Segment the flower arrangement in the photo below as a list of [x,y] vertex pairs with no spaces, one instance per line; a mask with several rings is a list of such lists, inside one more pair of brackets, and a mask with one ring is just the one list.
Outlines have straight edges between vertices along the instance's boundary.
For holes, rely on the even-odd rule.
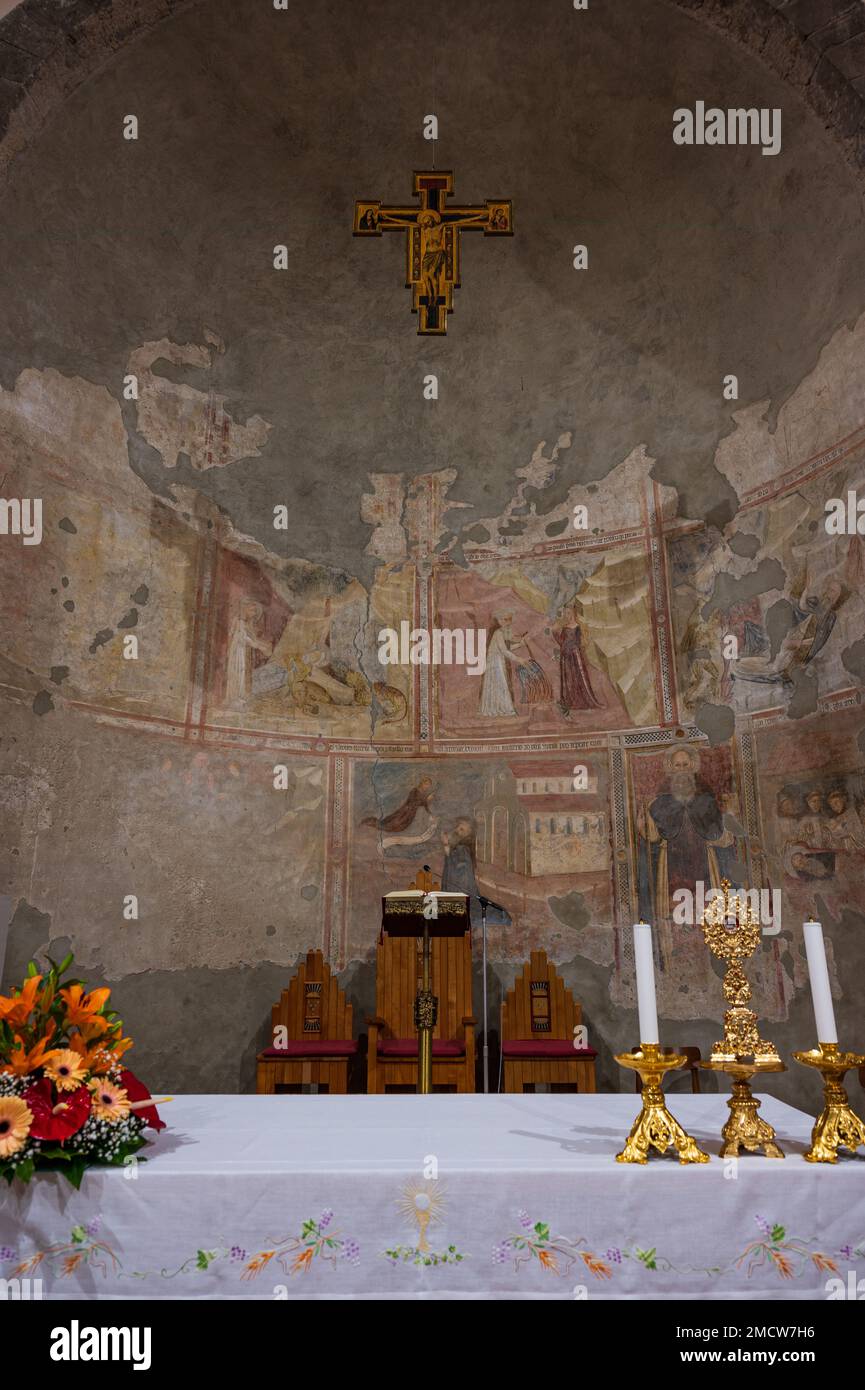
[[22,987],[0,998],[0,1174],[10,1184],[16,1176],[26,1184],[37,1170],[60,1170],[77,1189],[87,1168],[99,1164],[122,1165],[146,1143],[142,1133],[148,1125],[158,1130],[165,1127],[146,1087],[120,1061],[132,1044],[116,1012],[108,1008],[109,988],[88,990],[81,980],[64,978],[74,959],[70,953],[59,965],[46,956],[50,968],[41,974],[32,960]]

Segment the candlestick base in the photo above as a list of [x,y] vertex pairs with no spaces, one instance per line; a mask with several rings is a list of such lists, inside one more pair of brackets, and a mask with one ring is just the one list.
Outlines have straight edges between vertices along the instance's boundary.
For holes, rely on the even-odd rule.
[[641,1110],[620,1153],[616,1155],[616,1162],[646,1164],[650,1147],[663,1155],[671,1145],[676,1149],[680,1164],[709,1162],[709,1155],[701,1151],[694,1140],[681,1126],[668,1111],[661,1087],[662,1078],[666,1072],[684,1066],[688,1060],[684,1055],[662,1052],[658,1044],[642,1044],[638,1051],[616,1055],[616,1061],[622,1066],[638,1072],[643,1083]]
[[704,1060],[699,1065],[708,1070],[726,1072],[732,1079],[732,1094],[727,1103],[731,1114],[722,1129],[722,1142],[718,1153],[721,1158],[738,1157],[741,1147],[750,1152],[762,1151],[766,1157],[783,1159],[785,1155],[777,1141],[773,1127],[758,1114],[760,1102],[751,1092],[750,1082],[754,1075],[787,1070],[785,1064],[778,1059],[746,1062],[745,1060]]
[[865,1056],[847,1052],[840,1052],[837,1044],[820,1043],[817,1048],[806,1052],[794,1052],[793,1056],[798,1063],[818,1069],[823,1077],[824,1093],[824,1107],[816,1121],[812,1132],[811,1147],[804,1156],[806,1161],[836,1163],[839,1147],[855,1152],[858,1147],[865,1145],[865,1124],[852,1109],[842,1079],[847,1071],[865,1064]]

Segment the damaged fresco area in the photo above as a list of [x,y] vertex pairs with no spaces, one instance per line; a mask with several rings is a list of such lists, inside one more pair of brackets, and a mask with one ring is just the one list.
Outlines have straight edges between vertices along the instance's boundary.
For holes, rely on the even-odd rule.
[[[838,458],[807,460],[749,494],[722,530],[679,518],[676,493],[653,482],[653,460],[638,446],[613,471],[628,506],[611,509],[609,490],[578,483],[546,514],[540,499],[566,465],[570,435],[515,470],[514,496],[501,515],[477,520],[450,496],[459,473],[371,475],[360,515],[375,564],[373,581],[268,550],[185,484],[157,498],[128,465],[121,408],[104,391],[53,372],[27,372],[0,399],[4,432],[45,497],[46,544],[26,554],[26,594],[17,562],[5,575],[5,692],[24,720],[6,786],[17,829],[12,889],[58,924],[74,918],[77,953],[120,980],[141,970],[254,969],[260,961],[287,967],[311,944],[321,944],[338,969],[368,973],[378,929],[376,903],[427,864],[447,883],[450,854],[461,849],[471,864],[471,888],[503,904],[514,925],[490,932],[490,960],[502,986],[532,949],[542,945],[573,980],[605,971],[611,1006],[634,1009],[628,926],[641,914],[657,924],[661,1014],[683,1022],[717,1013],[717,978],[699,932],[672,919],[672,894],[693,879],[782,889],[786,930],[764,944],[752,976],[762,1016],[783,1024],[806,977],[790,924],[818,907],[825,920],[845,921],[865,855],[864,786],[856,707],[828,734],[818,718],[790,760],[789,705],[802,679],[814,680],[820,699],[860,704],[854,652],[864,637],[860,536],[828,536],[822,523],[825,496],[865,486],[855,431]],[[378,633],[426,622],[486,631],[486,667],[380,665]],[[145,420],[149,441],[201,455],[188,429],[207,435],[208,392],[162,384]],[[656,808],[678,775],[707,801],[705,843],[686,865],[656,851],[665,828]],[[734,737],[703,742],[697,716],[705,705],[733,710]],[[26,721],[46,692],[39,758],[27,760]],[[70,793],[87,767],[87,841]],[[139,921],[117,920],[124,893],[136,893]],[[123,632],[137,635],[143,660],[122,659]],[[62,887],[85,866],[87,887],[65,902]],[[726,634],[738,638],[740,657],[720,659]],[[781,412],[800,413],[807,381]],[[133,758],[134,781],[110,774]],[[92,770],[114,744],[99,786]],[[573,528],[582,505],[592,525]]]

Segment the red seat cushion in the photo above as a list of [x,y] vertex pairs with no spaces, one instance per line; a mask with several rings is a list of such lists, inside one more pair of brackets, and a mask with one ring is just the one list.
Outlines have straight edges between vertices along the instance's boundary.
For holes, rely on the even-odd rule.
[[596,1050],[589,1048],[574,1048],[573,1044],[566,1039],[537,1038],[525,1040],[503,1041],[502,1050],[504,1058],[510,1057],[578,1059],[593,1058],[597,1056]]
[[[378,1043],[378,1055],[386,1057],[404,1057],[413,1058],[417,1057],[418,1047],[417,1037],[405,1039],[380,1039]],[[458,1041],[432,1039],[432,1057],[460,1057],[464,1055],[465,1051],[464,1045]]]
[[261,1054],[262,1059],[274,1060],[303,1057],[320,1057],[324,1056],[337,1057],[353,1055],[359,1050],[357,1040],[345,1039],[330,1040],[317,1038],[302,1040],[288,1040],[284,1046],[267,1048]]

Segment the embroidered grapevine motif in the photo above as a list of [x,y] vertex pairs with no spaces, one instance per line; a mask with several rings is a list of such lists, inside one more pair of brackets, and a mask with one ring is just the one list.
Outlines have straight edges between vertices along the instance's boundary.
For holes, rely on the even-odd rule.
[[397,1245],[381,1253],[394,1265],[400,1263],[410,1263],[417,1266],[435,1266],[445,1264],[460,1264],[468,1257],[459,1252],[454,1244],[449,1246],[443,1251],[436,1251],[428,1248],[424,1251],[419,1247]]
[[[734,1263],[738,1270],[745,1264],[748,1279],[755,1270],[769,1263],[782,1279],[791,1279],[805,1273],[811,1262],[821,1272],[837,1272],[837,1264],[829,1255],[807,1248],[813,1244],[813,1237],[807,1241],[788,1237],[785,1227],[777,1223],[771,1224],[757,1214],[754,1219],[761,1233],[761,1239],[751,1242]],[[851,1247],[843,1247],[841,1255]]]
[[565,1277],[580,1259],[597,1280],[609,1280],[612,1276],[612,1268],[591,1251],[578,1249],[586,1243],[583,1237],[573,1240],[551,1233],[549,1225],[542,1221],[533,1222],[526,1211],[520,1211],[519,1218],[522,1231],[511,1234],[493,1248],[492,1257],[494,1264],[504,1264],[512,1260],[516,1271],[523,1264],[536,1260],[543,1269],[559,1277]]
[[310,1218],[302,1223],[300,1234],[268,1242],[268,1247],[250,1257],[245,1249],[238,1245],[199,1250],[174,1271],[162,1270],[162,1277],[173,1278],[192,1270],[206,1272],[215,1263],[220,1261],[243,1265],[241,1280],[248,1281],[254,1279],[275,1260],[286,1274],[292,1275],[308,1271],[317,1259],[336,1267],[341,1260],[355,1266],[360,1262],[360,1246],[351,1238],[343,1238],[337,1230],[331,1229],[334,1213],[326,1208],[317,1220]]
[[[63,1241],[36,1252],[19,1262],[6,1277],[13,1278],[30,1275],[45,1265],[56,1276],[63,1278],[73,1275],[82,1265],[98,1271],[107,1279],[110,1272],[116,1276],[120,1271],[121,1264],[111,1247],[104,1242],[95,1239],[101,1220],[97,1215],[85,1226],[77,1225],[71,1229],[69,1241]],[[0,1251],[0,1256],[4,1261],[18,1259],[18,1253],[4,1246]]]

